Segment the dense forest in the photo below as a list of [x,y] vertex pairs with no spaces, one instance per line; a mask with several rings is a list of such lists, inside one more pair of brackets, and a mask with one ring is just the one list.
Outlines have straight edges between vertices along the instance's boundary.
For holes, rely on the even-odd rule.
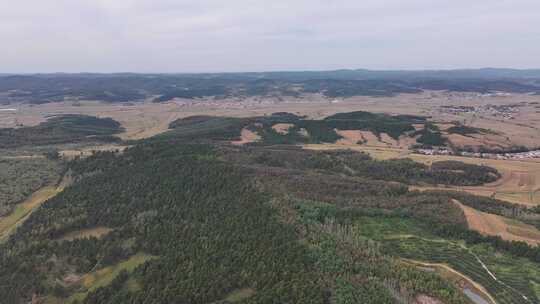
[[[267,116],[247,118],[214,117],[210,116],[198,116],[179,119],[170,124],[171,132],[186,139],[197,139],[228,140],[239,139],[242,128],[247,128],[257,132],[262,138],[261,144],[266,145],[308,143],[332,143],[341,138],[336,132],[336,129],[345,130],[357,130],[370,131],[379,137],[383,132],[396,139],[403,135],[413,135],[414,129],[413,124],[427,122],[425,117],[405,115],[390,116],[391,115],[358,111],[359,112],[342,113],[327,117],[321,120],[308,119],[289,113],[276,113]],[[271,126],[279,123],[286,123],[292,125],[286,134],[276,132]]]
[[[0,293],[5,303],[157,303],[337,303],[413,303],[422,297],[448,304],[465,304],[471,301],[461,292],[464,282],[451,280],[435,271],[415,266],[417,261],[448,264],[478,281],[501,303],[538,303],[539,295],[536,286],[540,269],[540,249],[521,242],[509,242],[469,230],[463,212],[452,200],[457,200],[467,206],[538,226],[540,222],[537,211],[500,201],[457,192],[437,191],[421,192],[409,190],[409,185],[479,185],[497,180],[501,175],[493,168],[448,161],[424,165],[408,159],[378,161],[363,153],[350,151],[308,151],[278,140],[243,146],[230,145],[245,127],[269,131],[274,122],[299,123],[303,128],[320,129],[317,139],[326,136],[325,125],[344,123],[374,130],[408,132],[410,123],[425,122],[421,117],[393,116],[357,112],[336,115],[325,120],[313,121],[287,113],[255,118],[192,117],[172,122],[170,131],[155,137],[130,143],[131,147],[123,152],[95,152],[91,157],[74,159],[66,164],[72,183],[30,215],[0,247]],[[484,267],[499,277],[494,279]]]
[[103,141],[107,142],[118,141],[113,135],[118,133],[123,130],[118,122],[110,118],[100,118],[84,115],[67,114],[48,118],[48,120],[36,126],[17,128],[4,128],[0,129],[0,148],[5,149],[31,145],[32,146],[50,145],[74,142],[89,141]]

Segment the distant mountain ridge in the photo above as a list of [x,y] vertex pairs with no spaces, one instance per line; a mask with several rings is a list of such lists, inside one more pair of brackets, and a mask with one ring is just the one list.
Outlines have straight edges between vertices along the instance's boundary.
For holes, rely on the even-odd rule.
[[215,77],[262,78],[270,79],[281,78],[342,79],[375,79],[398,78],[481,78],[498,79],[502,78],[511,79],[540,79],[540,69],[487,68],[480,68],[476,69],[437,69],[415,70],[383,70],[361,69],[316,70],[282,71],[238,72],[196,73],[140,73],[132,72],[110,73],[89,73],[85,72],[77,73],[0,73],[0,77],[17,76],[50,77],[62,77],[71,76],[92,78],[105,76],[114,77],[139,76],[144,77],[168,76],[182,77]]
[[525,70],[487,68],[481,69],[407,71],[379,71],[362,69],[325,71],[290,71],[231,73],[171,74],[147,74],[125,73],[104,74],[88,73],[69,74],[65,73],[39,74],[0,75],[0,103],[22,102],[33,103],[43,103],[67,100],[98,100],[110,102],[126,102],[144,100],[154,97],[157,102],[167,101],[176,98],[192,98],[215,97],[286,96],[299,97],[303,94],[321,94],[329,98],[342,98],[354,96],[391,96],[403,93],[416,93],[425,90],[438,90],[486,93],[496,92],[525,93],[540,94],[540,69]]

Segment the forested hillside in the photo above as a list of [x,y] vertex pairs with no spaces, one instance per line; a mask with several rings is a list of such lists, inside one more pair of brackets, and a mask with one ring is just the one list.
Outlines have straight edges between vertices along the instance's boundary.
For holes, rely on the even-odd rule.
[[0,129],[0,148],[4,149],[32,145],[30,146],[50,145],[74,142],[89,141],[118,141],[112,135],[122,132],[122,128],[118,122],[109,118],[98,118],[93,116],[69,114],[56,116],[50,118],[46,121],[36,126],[11,129]]
[[344,98],[354,96],[390,96],[402,93],[417,93],[423,90],[438,90],[487,93],[504,91],[518,93],[540,92],[540,87],[534,80],[540,79],[539,71],[535,70],[526,71],[512,70],[405,71],[338,70],[337,71],[300,72],[234,73],[218,74],[52,74],[30,75],[0,75],[0,95],[4,96],[8,102],[21,102],[37,104],[52,102],[60,102],[66,99],[83,100],[97,100],[109,102],[128,102],[152,99],[156,102],[162,102],[177,98],[191,99],[202,98],[225,98],[229,97],[242,98],[257,96],[261,97],[299,97],[306,94],[320,94],[328,98]]
[[35,191],[44,186],[54,184],[59,181],[62,170],[62,167],[57,161],[44,158],[17,159],[17,158],[0,159],[0,217],[5,216],[12,212],[13,206],[23,200]]
[[[267,130],[267,120],[292,121],[309,124],[308,120],[282,113],[271,117],[243,119],[196,117],[175,121],[170,132],[148,139],[139,141],[123,152],[97,152],[88,158],[76,159],[67,164],[73,183],[30,215],[0,248],[0,293],[5,303],[134,303],[336,303],[419,303],[421,298],[448,304],[471,303],[463,293],[463,281],[417,266],[417,262],[446,263],[478,282],[501,303],[539,303],[540,249],[521,242],[508,242],[469,230],[462,210],[453,201],[488,212],[510,216],[514,220],[540,226],[536,211],[486,198],[452,192],[419,192],[408,190],[411,184],[478,185],[498,179],[500,174],[493,168],[453,162],[436,162],[429,166],[406,160],[377,161],[362,153],[349,151],[315,152],[287,145],[258,144],[239,146],[229,144],[248,125]],[[417,117],[385,117],[353,112],[328,118],[331,123],[348,123],[378,129],[390,126],[399,132],[415,121],[422,121]],[[380,126],[370,124],[382,120],[389,122]]]

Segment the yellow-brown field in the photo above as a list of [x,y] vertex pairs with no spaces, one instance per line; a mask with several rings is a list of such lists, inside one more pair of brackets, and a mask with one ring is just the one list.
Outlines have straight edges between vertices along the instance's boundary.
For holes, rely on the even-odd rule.
[[540,232],[533,226],[522,223],[518,221],[503,217],[498,215],[482,212],[455,201],[455,202],[463,211],[470,229],[477,231],[484,235],[496,236],[500,236],[502,239],[510,241],[522,241],[534,246],[540,244]]
[[[504,135],[491,140],[500,143],[508,137],[512,144],[534,147],[540,145],[540,115],[533,104],[540,101],[540,96],[514,94],[509,96],[482,96],[472,93],[451,93],[439,91],[427,91],[419,94],[403,94],[392,97],[370,97],[360,96],[336,100],[330,100],[317,94],[307,95],[300,98],[284,97],[281,101],[272,98],[216,99],[211,98],[192,100],[178,100],[162,103],[145,102],[124,104],[114,104],[95,101],[69,101],[36,105],[18,105],[16,112],[0,112],[0,127],[14,127],[20,124],[27,126],[39,124],[51,115],[62,114],[82,114],[113,118],[121,123],[126,130],[121,136],[124,139],[140,139],[164,132],[173,120],[194,115],[207,115],[241,117],[259,116],[276,112],[288,112],[315,118],[322,118],[336,113],[356,111],[364,111],[394,114],[406,114],[430,116],[432,120],[438,122],[442,130],[448,127],[448,122],[458,121],[470,126],[494,130]],[[519,105],[513,119],[505,119],[485,113],[477,115],[465,113],[451,113],[441,110],[441,106],[462,106],[511,105]],[[478,142],[478,139],[466,139]]]

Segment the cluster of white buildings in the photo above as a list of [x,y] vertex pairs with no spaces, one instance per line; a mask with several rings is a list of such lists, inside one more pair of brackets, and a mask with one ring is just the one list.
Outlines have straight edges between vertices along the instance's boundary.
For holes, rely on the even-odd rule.
[[468,157],[483,158],[493,159],[512,160],[519,160],[540,158],[540,150],[528,151],[529,152],[507,153],[491,153],[469,152],[460,152],[457,154],[447,149],[442,148],[440,149],[419,149],[415,150],[415,153],[426,155],[456,155]]
[[521,106],[520,104],[510,105],[495,105],[489,104],[482,106],[477,107],[469,106],[462,106],[458,105],[452,106],[441,106],[440,108],[441,112],[446,113],[457,115],[461,114],[465,114],[490,115],[495,117],[499,117],[510,120],[513,119],[516,114],[520,112],[519,107]]
[[447,149],[439,148],[441,149],[418,149],[414,150],[415,153],[425,155],[453,155],[455,154],[451,151]]

